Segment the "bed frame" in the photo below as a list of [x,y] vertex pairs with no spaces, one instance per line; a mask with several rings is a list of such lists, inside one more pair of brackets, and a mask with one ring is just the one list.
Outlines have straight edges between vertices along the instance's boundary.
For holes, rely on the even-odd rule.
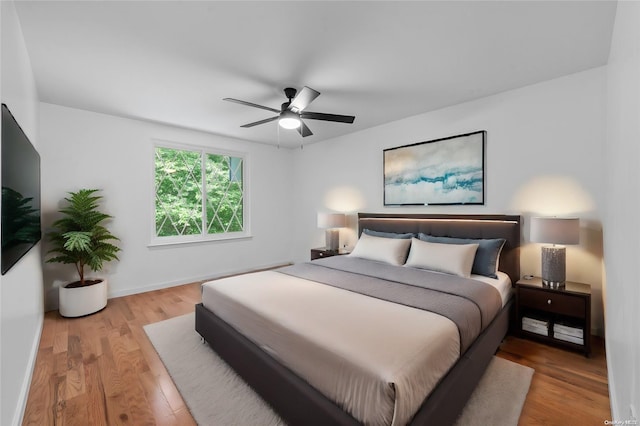
[[[358,421],[290,370],[284,366],[209,310],[198,304],[196,308],[195,329],[209,344],[282,418],[288,425],[360,425]],[[519,251],[521,236],[521,217],[513,215],[444,215],[422,214],[381,214],[359,213],[359,234],[364,229],[388,232],[423,232],[438,236],[477,238],[503,238],[507,240],[501,254],[499,269],[509,275],[513,284],[520,278]],[[453,424],[475,388],[508,330],[512,301],[511,299],[441,381],[424,402],[412,420],[410,425],[446,425]]]

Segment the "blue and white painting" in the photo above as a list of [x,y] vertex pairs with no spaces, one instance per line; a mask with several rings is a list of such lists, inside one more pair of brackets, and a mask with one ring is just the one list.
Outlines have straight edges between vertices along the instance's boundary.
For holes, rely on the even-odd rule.
[[384,205],[470,204],[484,204],[484,147],[485,131],[472,133],[390,149],[384,150]]

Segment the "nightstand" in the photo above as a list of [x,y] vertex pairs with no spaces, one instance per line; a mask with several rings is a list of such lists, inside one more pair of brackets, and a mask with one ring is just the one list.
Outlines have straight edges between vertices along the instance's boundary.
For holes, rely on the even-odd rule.
[[540,278],[535,277],[530,279],[520,279],[516,284],[516,332],[521,336],[563,348],[580,351],[588,356],[591,350],[591,287],[586,284],[567,281],[564,288],[554,289],[544,286]]
[[312,261],[317,259],[341,255],[345,255],[351,253],[348,251],[343,249],[335,250],[331,250],[324,248],[317,248],[311,249],[310,257]]

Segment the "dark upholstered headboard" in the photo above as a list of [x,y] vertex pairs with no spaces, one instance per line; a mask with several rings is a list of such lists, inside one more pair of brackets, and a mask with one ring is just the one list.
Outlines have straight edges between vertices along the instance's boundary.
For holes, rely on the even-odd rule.
[[505,238],[506,242],[500,255],[499,270],[509,275],[513,284],[520,279],[520,265],[519,250],[521,238],[521,217],[517,215],[459,215],[437,214],[390,214],[358,213],[358,236],[365,229],[388,232],[403,233],[425,233],[437,236],[441,236],[465,238]]

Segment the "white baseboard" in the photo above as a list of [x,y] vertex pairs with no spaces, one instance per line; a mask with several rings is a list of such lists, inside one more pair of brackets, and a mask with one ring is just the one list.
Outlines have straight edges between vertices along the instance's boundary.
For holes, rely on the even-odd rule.
[[[609,396],[610,400],[610,404],[612,419],[602,419],[605,420],[609,420],[620,419],[622,418],[621,414],[618,409],[617,403],[618,401],[616,393],[616,387],[614,381],[614,375],[611,373],[613,369],[610,363],[612,362],[612,357],[606,356],[607,368],[607,373]],[[605,339],[605,353],[610,353],[609,340]]]
[[26,374],[20,389],[20,393],[18,398],[16,410],[13,417],[12,424],[14,426],[19,426],[23,423],[30,386],[33,376],[36,361],[43,328],[44,316],[44,312],[42,312],[38,321],[39,327],[35,334],[30,353],[27,370],[28,374]]
[[284,261],[279,263],[256,266],[251,268],[239,270],[227,271],[211,275],[201,276],[186,277],[182,279],[153,284],[147,286],[121,290],[113,291],[109,291],[108,299],[142,293],[186,284],[194,282],[212,280],[227,276],[247,273],[284,266],[294,263],[290,261]]

